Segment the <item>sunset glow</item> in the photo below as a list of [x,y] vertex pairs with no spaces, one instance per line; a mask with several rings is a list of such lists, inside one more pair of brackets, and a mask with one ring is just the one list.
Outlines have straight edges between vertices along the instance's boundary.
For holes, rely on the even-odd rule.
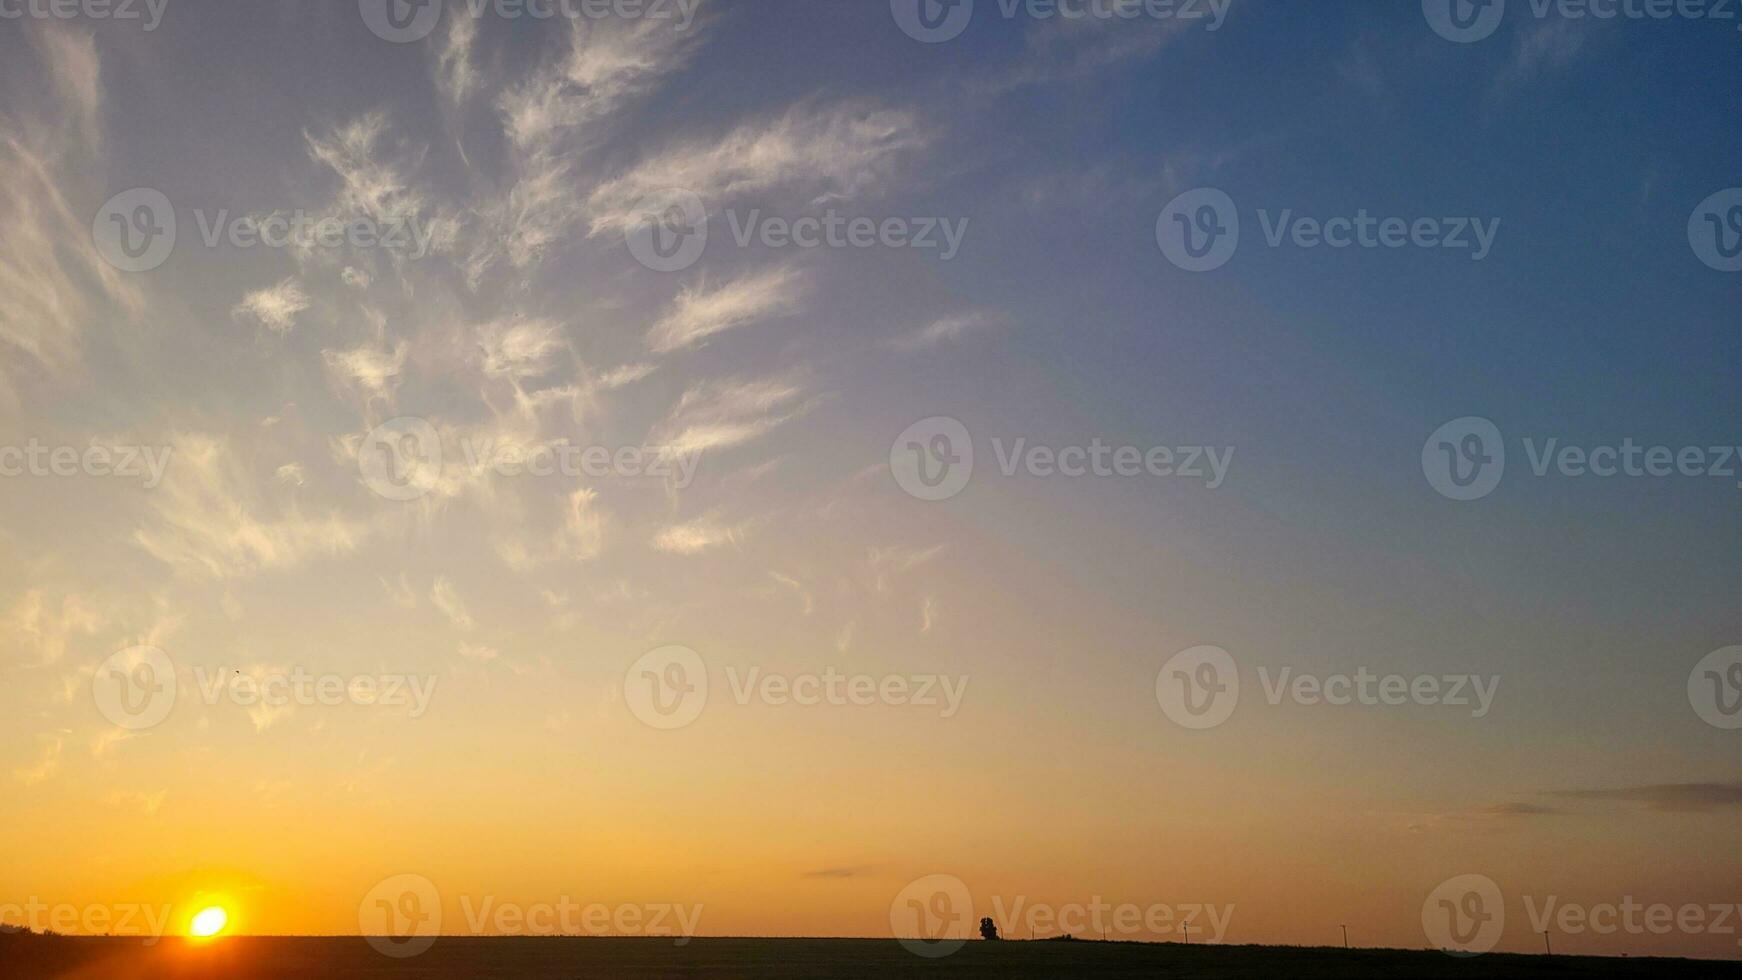
[[1013,939],[1454,950],[1461,954],[1742,957],[1742,892],[1742,77],[1742,32],[1680,14],[1711,0],[0,0],[0,869],[0,934],[120,941],[214,971],[283,937],[332,939],[403,970],[484,937],[841,937]]

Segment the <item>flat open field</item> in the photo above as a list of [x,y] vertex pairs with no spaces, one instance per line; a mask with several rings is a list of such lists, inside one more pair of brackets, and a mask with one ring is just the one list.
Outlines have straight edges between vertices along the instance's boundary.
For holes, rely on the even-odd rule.
[[1521,956],[1493,954],[1463,960],[1428,951],[1078,942],[975,942],[946,958],[926,961],[888,940],[697,939],[680,948],[667,939],[444,939],[419,957],[399,961],[378,954],[361,939],[230,939],[202,948],[169,939],[148,950],[137,940],[0,937],[0,977],[21,980],[155,980],[159,978],[318,978],[322,980],[374,980],[378,978],[429,978],[433,980],[570,980],[600,977],[967,977],[1296,978],[1462,978],[1715,977],[1736,975],[1736,964],[1687,960]]

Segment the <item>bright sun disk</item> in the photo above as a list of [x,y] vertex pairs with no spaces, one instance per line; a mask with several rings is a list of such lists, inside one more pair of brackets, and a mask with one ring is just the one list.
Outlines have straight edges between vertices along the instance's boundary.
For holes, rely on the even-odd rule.
[[191,934],[196,937],[210,937],[218,935],[225,927],[227,923],[227,913],[222,907],[210,907],[200,912],[193,918],[190,929]]

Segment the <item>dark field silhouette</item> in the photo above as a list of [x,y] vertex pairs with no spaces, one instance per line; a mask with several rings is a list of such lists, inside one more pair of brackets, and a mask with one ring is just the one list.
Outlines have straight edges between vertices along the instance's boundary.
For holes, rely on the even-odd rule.
[[423,955],[401,961],[385,957],[357,938],[303,939],[233,938],[202,947],[171,939],[145,949],[138,940],[0,936],[0,977],[19,980],[246,980],[253,978],[489,980],[567,980],[601,977],[927,977],[1296,978],[1333,980],[1435,978],[1733,977],[1733,965],[1680,959],[1555,957],[1492,954],[1463,959],[1432,951],[1080,942],[972,942],[947,958],[921,959],[890,940],[792,939],[696,939],[681,947],[663,939],[443,939]]

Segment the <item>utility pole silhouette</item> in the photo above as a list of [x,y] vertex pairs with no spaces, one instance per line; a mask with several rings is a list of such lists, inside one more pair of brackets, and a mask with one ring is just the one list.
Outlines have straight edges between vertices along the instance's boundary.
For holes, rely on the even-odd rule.
[[1550,940],[1550,934],[1546,929],[1543,933],[1545,944],[1545,950],[1548,956],[1552,956],[1552,946]]
[[1346,923],[1341,926],[1343,934],[1345,949],[1349,949],[1349,943]]

